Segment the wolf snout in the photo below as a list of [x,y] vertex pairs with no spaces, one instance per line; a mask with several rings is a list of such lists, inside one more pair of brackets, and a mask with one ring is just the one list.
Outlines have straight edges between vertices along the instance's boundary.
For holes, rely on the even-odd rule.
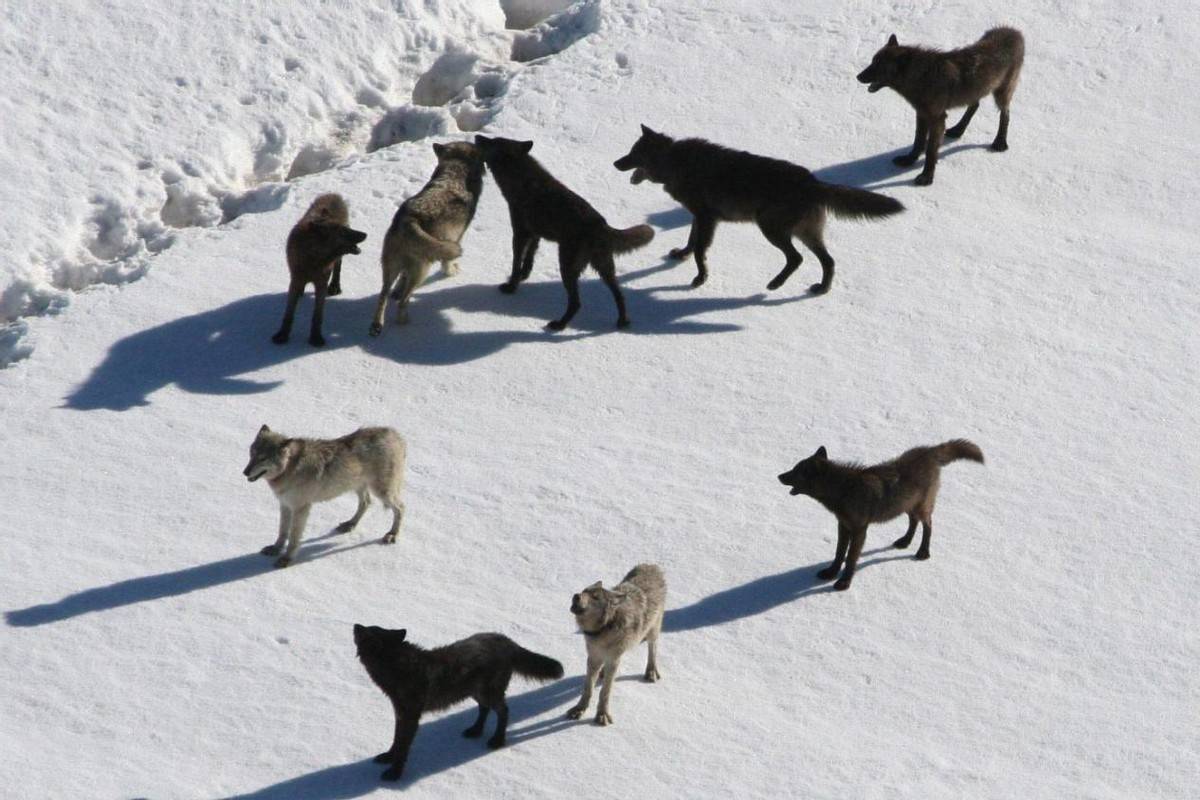
[[582,613],[583,610],[580,604],[580,598],[578,594],[577,594],[572,597],[570,609],[571,613],[576,614]]
[[633,168],[635,166],[629,156],[625,156],[613,162],[613,166],[620,171],[626,171]]

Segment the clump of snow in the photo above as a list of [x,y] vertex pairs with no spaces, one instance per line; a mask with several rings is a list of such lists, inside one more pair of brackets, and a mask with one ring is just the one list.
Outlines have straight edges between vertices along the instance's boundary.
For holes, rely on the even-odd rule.
[[580,0],[562,11],[550,17],[530,30],[518,32],[513,39],[511,58],[518,62],[526,62],[558,53],[584,37],[596,32],[601,24],[601,0]]
[[504,14],[506,27],[513,29],[525,29],[533,27],[549,17],[573,5],[577,0],[500,0],[500,6]]

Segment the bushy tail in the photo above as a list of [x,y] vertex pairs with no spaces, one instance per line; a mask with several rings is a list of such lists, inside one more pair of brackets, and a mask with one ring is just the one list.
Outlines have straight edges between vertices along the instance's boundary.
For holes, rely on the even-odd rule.
[[980,448],[974,443],[964,439],[954,439],[946,442],[935,447],[935,459],[943,466],[957,460],[971,460],[980,463],[984,463],[984,457]]
[[514,671],[523,676],[534,680],[545,681],[557,680],[563,677],[564,671],[562,664],[558,661],[519,647],[513,661]]
[[446,240],[437,239],[424,230],[416,220],[410,219],[405,223],[405,231],[422,247],[422,254],[433,260],[448,261],[458,258],[462,255],[462,248],[458,243]]
[[611,246],[614,253],[626,253],[644,247],[654,239],[654,231],[651,226],[643,224],[624,229],[608,228],[608,235]]
[[899,201],[884,195],[852,187],[834,184],[818,183],[819,189],[818,197],[821,203],[839,218],[866,219],[886,217],[903,211],[904,207]]

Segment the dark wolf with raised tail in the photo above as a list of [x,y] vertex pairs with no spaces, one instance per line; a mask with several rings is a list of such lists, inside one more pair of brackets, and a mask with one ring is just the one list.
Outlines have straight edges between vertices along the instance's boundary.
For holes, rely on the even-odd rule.
[[272,337],[273,343],[282,344],[288,342],[298,301],[309,283],[314,285],[315,301],[308,342],[314,346],[322,346],[326,343],[322,333],[323,312],[326,296],[340,294],[341,259],[346,254],[360,254],[359,244],[366,239],[367,234],[349,228],[349,211],[345,200],[338,194],[331,193],[318,196],[290,232],[286,244],[286,255],[290,278],[285,312],[280,328]]
[[785,254],[785,267],[768,283],[768,289],[778,290],[803,261],[792,240],[796,236],[815,254],[822,266],[822,280],[809,288],[815,294],[827,293],[832,284],[835,262],[825,247],[823,235],[828,211],[839,217],[871,219],[892,215],[904,210],[900,202],[886,196],[856,188],[822,183],[808,169],[790,162],[726,148],[698,138],[677,140],[641,125],[642,134],[629,153],[613,163],[618,170],[632,170],[631,183],[647,180],[662,184],[665,191],[687,208],[694,218],[686,247],[671,250],[669,256],[680,261],[694,254],[698,271],[691,286],[700,287],[709,277],[706,256],[719,221],[755,222],[769,242]]
[[[1000,111],[1000,124],[991,149],[998,152],[1008,150],[1007,135],[1010,117],[1010,103],[1018,81],[1024,58],[1024,40],[1022,34],[1013,28],[999,27],[988,31],[973,45],[950,51],[900,45],[895,35],[874,55],[870,64],[857,77],[872,93],[886,87],[895,90],[915,109],[916,129],[911,152],[893,159],[898,166],[909,167],[925,152],[925,166],[914,182],[923,186],[932,184],[942,138],[957,139],[964,134],[982,99],[991,93]],[[947,109],[966,106],[965,114],[952,128],[946,129]]]
[[510,279],[499,287],[501,291],[512,294],[530,274],[540,239],[558,243],[560,273],[568,298],[567,310],[560,319],[547,323],[551,330],[563,330],[580,308],[578,280],[589,263],[595,268],[612,294],[618,310],[617,327],[629,325],[624,299],[617,280],[613,255],[642,248],[654,238],[653,228],[643,224],[621,230],[610,227],[603,216],[586,201],[552,176],[530,153],[534,142],[476,135],[475,142],[509,206],[513,235],[513,259]]
[[902,514],[908,514],[909,524],[905,534],[894,542],[895,547],[904,549],[911,543],[918,521],[922,524],[922,540],[914,558],[924,560],[930,558],[931,518],[939,486],[941,467],[958,460],[985,461],[980,448],[969,440],[955,439],[936,446],[914,448],[889,461],[871,466],[830,461],[824,446],[790,470],[778,476],[779,482],[791,488],[791,495],[805,494],[815,499],[838,519],[838,542],[833,564],[817,573],[822,580],[833,579],[846,566],[833,588],[844,591],[850,587],[869,524],[888,521]]
[[487,741],[488,747],[494,749],[504,746],[508,715],[505,694],[513,673],[538,681],[556,680],[564,676],[561,662],[522,648],[506,636],[496,633],[480,633],[446,646],[427,650],[406,641],[406,629],[393,630],[356,624],[353,630],[358,656],[373,681],[391,700],[395,716],[394,738],[389,749],[375,757],[375,762],[391,764],[382,774],[383,780],[396,780],[401,777],[422,713],[444,709],[467,698],[475,699],[479,707],[477,720],[462,733],[465,738],[476,738],[482,735],[489,710],[497,715],[496,731]]

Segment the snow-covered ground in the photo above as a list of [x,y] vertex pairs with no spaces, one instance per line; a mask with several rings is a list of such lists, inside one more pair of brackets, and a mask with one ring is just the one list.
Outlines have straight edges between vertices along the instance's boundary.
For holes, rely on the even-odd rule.
[[[395,790],[426,797],[1191,797],[1200,779],[1197,660],[1200,304],[1195,266],[1197,201],[1186,171],[1200,159],[1190,64],[1200,25],[1189,5],[1010,3],[1003,18],[974,4],[792,2],[361,0],[322,4],[124,3],[11,3],[1,13],[0,241],[6,369],[0,370],[0,796],[18,798],[356,798]],[[575,326],[555,336],[540,327],[564,306],[552,245],[543,248],[532,281],[510,298],[494,290],[508,272],[510,232],[505,204],[489,178],[457,278],[433,280],[413,301],[410,324],[369,339],[380,241],[397,204],[424,184],[435,162],[429,144],[477,130],[535,140],[534,154],[621,227],[649,220],[659,238],[619,263],[633,327],[616,333],[608,291],[590,276]],[[906,203],[905,215],[863,226],[831,220],[827,238],[839,272],[828,297],[804,294],[817,272],[812,256],[780,292],[763,291],[781,258],[752,225],[719,227],[704,288],[688,288],[694,267],[662,259],[687,237],[688,216],[660,190],[612,169],[643,123],[805,163],[829,180],[876,188]],[[352,622],[401,627],[426,646],[493,629],[564,662],[567,678],[544,687],[513,681],[509,746],[496,753],[458,736],[475,715],[469,704],[425,719],[399,786],[381,786],[371,757],[389,742],[392,711],[353,656]],[[349,537],[330,535],[353,498],[315,507],[298,564],[278,572],[256,551],[274,537],[276,506],[267,489],[242,478],[247,446],[261,423],[298,435],[336,436],[365,424],[392,424],[410,439],[408,514],[397,547],[375,544],[388,519],[377,504]],[[1006,155],[988,152],[997,113],[985,104],[963,141],[946,146],[934,186],[919,190],[889,162],[911,140],[911,112],[894,93],[869,94],[853,78],[886,37],[956,46],[1003,22],[1023,29],[1029,46]],[[832,557],[835,523],[814,501],[789,497],[774,476],[824,443],[834,458],[874,461],[958,435],[978,441],[989,461],[945,469],[930,562],[887,548],[904,524],[875,526],[853,589],[835,594],[814,575]],[[670,587],[659,684],[639,682],[644,649],[625,659],[609,729],[563,719],[579,690],[585,652],[568,610],[571,594],[598,578],[612,583],[639,560],[662,564]],[[284,305],[283,238],[313,196],[341,191],[368,240],[326,310],[326,349],[269,343]]]

